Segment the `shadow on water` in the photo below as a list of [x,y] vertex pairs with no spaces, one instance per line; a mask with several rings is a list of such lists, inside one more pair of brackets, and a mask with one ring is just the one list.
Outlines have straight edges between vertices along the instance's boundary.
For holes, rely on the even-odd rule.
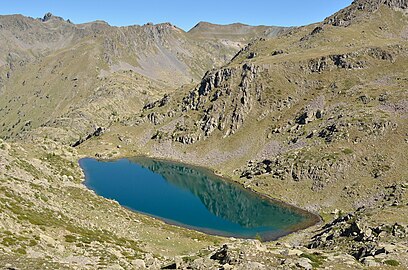
[[[138,157],[124,160],[110,161],[103,162],[92,159],[81,159],[80,164],[85,172],[87,187],[93,190],[99,195],[116,200],[122,205],[134,210],[163,219],[167,222],[212,234],[245,238],[262,238],[262,240],[272,240],[296,230],[309,226],[316,222],[316,217],[305,211],[276,202],[249,191],[237,184],[224,180],[204,169],[173,162]],[[125,173],[126,169],[132,171]]]

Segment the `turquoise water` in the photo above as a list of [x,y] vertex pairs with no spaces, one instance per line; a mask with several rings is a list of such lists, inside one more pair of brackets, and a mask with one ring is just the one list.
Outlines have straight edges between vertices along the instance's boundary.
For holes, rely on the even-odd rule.
[[238,185],[226,181],[206,170],[177,163],[144,158],[124,159],[109,161],[100,161],[90,158],[80,159],[80,165],[84,171],[86,178],[85,185],[99,195],[109,199],[113,199],[129,209],[159,218],[169,223],[186,227],[211,234],[244,238],[261,238],[265,240],[271,240],[297,229],[307,227],[311,221],[311,217],[306,212],[276,203],[247,190]]

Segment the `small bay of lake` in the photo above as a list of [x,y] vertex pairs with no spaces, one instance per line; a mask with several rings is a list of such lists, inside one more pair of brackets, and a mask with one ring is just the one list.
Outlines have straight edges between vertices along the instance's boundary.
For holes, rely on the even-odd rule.
[[148,158],[137,158],[102,161],[90,158],[80,159],[80,165],[85,174],[85,185],[99,195],[116,201],[121,205],[129,209],[161,219],[168,223],[216,235],[241,238],[260,238],[264,240],[272,240],[296,230],[305,228],[317,222],[318,218],[310,213],[303,210],[270,200],[246,189],[237,184],[223,179],[204,169],[173,162],[157,160]]

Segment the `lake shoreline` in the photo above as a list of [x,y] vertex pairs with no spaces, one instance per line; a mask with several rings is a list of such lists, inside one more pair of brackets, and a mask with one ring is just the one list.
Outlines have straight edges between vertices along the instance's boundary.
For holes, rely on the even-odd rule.
[[[155,161],[164,162],[172,164],[185,166],[205,173],[231,184],[236,185],[260,198],[268,201],[271,203],[287,209],[305,218],[305,221],[290,227],[278,233],[271,233],[270,236],[259,239],[266,242],[270,241],[274,241],[280,238],[288,235],[317,225],[322,223],[322,218],[317,214],[286,202],[279,199],[274,198],[268,194],[262,193],[235,180],[229,177],[227,177],[219,173],[212,169],[198,165],[186,163],[185,162],[167,158],[161,158],[138,154],[132,157],[102,158],[91,158],[100,161],[115,161],[123,159],[133,160],[134,159],[147,159]],[[177,226],[200,232],[206,234],[223,237],[230,237],[242,239],[258,239],[258,237],[239,237],[212,229],[204,228],[193,226],[157,216],[152,214],[130,208],[118,203],[123,207],[131,211],[152,217],[165,223],[170,225]],[[82,183],[89,190],[94,191],[86,185],[87,177],[86,171],[84,169],[81,165],[81,160],[88,157],[81,157],[78,162],[83,172],[85,177]]]

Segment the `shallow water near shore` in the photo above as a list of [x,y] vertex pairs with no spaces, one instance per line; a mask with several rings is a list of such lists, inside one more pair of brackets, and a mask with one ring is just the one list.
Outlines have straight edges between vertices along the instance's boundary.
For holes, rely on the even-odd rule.
[[84,172],[86,178],[85,185],[99,195],[109,199],[115,200],[121,205],[132,210],[161,219],[168,223],[216,235],[241,238],[257,238],[263,240],[273,240],[294,231],[305,228],[316,223],[316,217],[308,212],[268,199],[248,190],[237,184],[223,179],[207,170],[174,162],[164,161],[147,158],[137,158],[102,161],[90,158],[80,159],[80,165]]

